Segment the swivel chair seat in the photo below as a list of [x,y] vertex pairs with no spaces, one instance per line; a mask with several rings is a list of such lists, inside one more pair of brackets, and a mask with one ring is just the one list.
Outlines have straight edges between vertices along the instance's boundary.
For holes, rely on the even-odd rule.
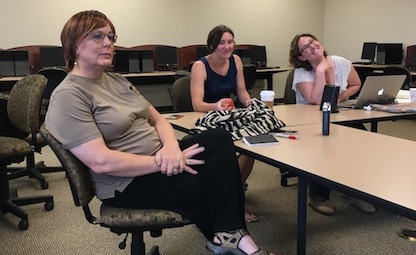
[[[149,230],[151,237],[158,237],[162,235],[162,230],[168,228],[181,227],[192,223],[181,215],[171,211],[155,209],[129,209],[112,207],[102,204],[100,210],[100,217],[93,216],[90,209],[89,204],[95,196],[94,188],[89,176],[89,169],[69,151],[64,149],[59,141],[56,140],[49,132],[43,124],[39,132],[52,149],[60,161],[66,172],[73,196],[74,204],[82,207],[86,219],[89,223],[99,225],[110,229],[110,231],[119,235],[123,234],[127,234],[125,239],[119,245],[120,249],[124,249],[127,236],[130,232],[132,234],[131,251],[131,255],[146,255],[145,244],[143,238],[143,233]],[[155,246],[146,254],[151,255],[160,255],[158,247]]]

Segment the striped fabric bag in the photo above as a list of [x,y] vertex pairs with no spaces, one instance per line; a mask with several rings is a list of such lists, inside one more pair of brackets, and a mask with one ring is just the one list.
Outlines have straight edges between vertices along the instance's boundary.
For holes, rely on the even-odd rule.
[[207,129],[222,128],[229,131],[232,136],[233,140],[239,140],[244,136],[254,136],[267,133],[271,130],[277,129],[285,126],[285,123],[279,119],[274,115],[274,111],[261,101],[257,99],[253,99],[251,105],[246,108],[237,108],[230,111],[210,111],[203,116],[197,119],[196,123],[196,129],[202,130]]

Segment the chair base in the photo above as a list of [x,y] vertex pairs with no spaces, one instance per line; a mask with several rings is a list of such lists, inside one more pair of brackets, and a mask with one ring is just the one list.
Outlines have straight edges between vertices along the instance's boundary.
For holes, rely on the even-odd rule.
[[65,171],[63,167],[47,167],[44,162],[45,161],[40,161],[32,166],[28,166],[24,168],[10,167],[7,168],[9,172],[8,176],[10,180],[18,178],[25,176],[29,176],[29,178],[33,178],[37,179],[40,183],[42,189],[47,189],[49,185],[42,173],[61,172]]
[[159,251],[159,247],[154,245],[148,253],[145,252],[145,244],[143,238],[143,232],[139,232],[141,231],[137,232],[133,232],[132,234],[131,251],[131,255],[161,255]]
[[[19,207],[20,206],[41,203],[45,203],[44,206],[45,210],[48,211],[53,210],[54,206],[53,196],[50,195],[29,197],[17,198],[17,192],[15,191],[10,192],[8,176],[7,172],[4,170],[0,170],[0,211],[3,213],[10,213],[20,218],[21,220],[18,226],[20,230],[27,230],[29,225],[28,217],[26,212]],[[13,198],[10,198],[12,194]]]
[[416,230],[414,229],[401,229],[397,231],[398,236],[399,236],[410,241],[416,241]]
[[45,203],[44,207],[46,211],[51,211],[54,207],[53,196],[35,196],[37,197],[19,198],[10,199],[0,203],[0,209],[2,213],[10,213],[20,218],[21,220],[18,225],[19,230],[27,230],[29,226],[29,222],[27,213],[22,209],[18,206],[28,205],[38,203]]
[[159,247],[157,246],[153,246],[151,250],[146,254],[149,255],[161,255],[159,251]]

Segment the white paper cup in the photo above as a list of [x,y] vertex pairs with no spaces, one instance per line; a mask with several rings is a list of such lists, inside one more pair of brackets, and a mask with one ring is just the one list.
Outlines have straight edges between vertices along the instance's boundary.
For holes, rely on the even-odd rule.
[[416,102],[416,88],[411,88],[409,89],[410,93],[410,101],[412,102]]
[[264,90],[260,92],[260,97],[261,101],[263,101],[269,108],[273,109],[274,102],[275,92],[270,90]]

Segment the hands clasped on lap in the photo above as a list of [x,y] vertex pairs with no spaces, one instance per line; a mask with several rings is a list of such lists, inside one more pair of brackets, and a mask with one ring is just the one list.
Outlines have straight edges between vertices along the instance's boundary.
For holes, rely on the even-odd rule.
[[156,165],[160,168],[160,172],[168,176],[176,175],[181,173],[185,171],[191,174],[195,174],[199,173],[190,166],[195,165],[201,165],[206,162],[203,160],[195,159],[191,158],[205,150],[206,149],[198,144],[195,144],[182,151],[178,148],[179,149],[172,149],[168,146],[164,146],[156,153],[155,158]]

